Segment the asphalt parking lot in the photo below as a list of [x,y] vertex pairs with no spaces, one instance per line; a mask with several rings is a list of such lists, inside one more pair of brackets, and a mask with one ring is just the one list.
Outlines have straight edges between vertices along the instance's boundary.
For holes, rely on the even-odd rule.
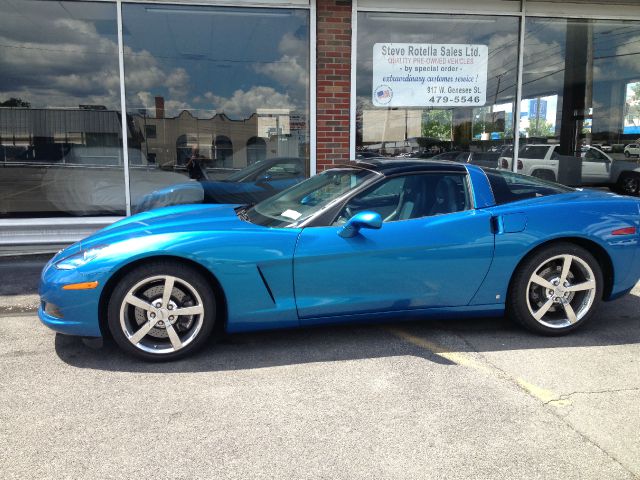
[[640,475],[640,283],[631,295],[602,307],[594,321],[569,337],[545,338],[529,334],[501,319],[346,326],[228,336],[192,358],[169,364],[147,364],[125,357],[111,343],[98,350],[87,347],[79,339],[57,335],[43,327],[32,313],[0,313],[0,469],[3,479],[86,478],[186,479],[203,478],[451,479],[455,478],[624,479]]

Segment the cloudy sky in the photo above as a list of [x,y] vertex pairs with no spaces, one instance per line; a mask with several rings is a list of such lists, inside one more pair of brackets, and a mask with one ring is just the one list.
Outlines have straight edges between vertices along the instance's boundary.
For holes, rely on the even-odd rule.
[[[124,4],[123,11],[127,108],[132,112],[145,107],[153,112],[155,96],[164,96],[167,115],[177,115],[182,109],[191,109],[198,117],[209,117],[213,112],[224,113],[235,119],[247,118],[259,108],[279,108],[306,109],[308,78],[308,11],[186,7],[164,5]],[[111,110],[119,107],[119,87],[115,5],[99,3],[38,1],[34,0],[0,0],[0,102],[14,96],[30,102],[33,108],[75,108],[82,104],[104,105]]]

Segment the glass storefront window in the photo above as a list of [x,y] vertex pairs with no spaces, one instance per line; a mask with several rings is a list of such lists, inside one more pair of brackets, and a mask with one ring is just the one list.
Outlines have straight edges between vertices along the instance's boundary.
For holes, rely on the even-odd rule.
[[[640,166],[628,146],[634,144],[640,136],[640,22],[579,19],[529,18],[526,22],[523,79],[523,97],[519,129],[523,144],[518,165],[518,172],[559,181],[569,185],[596,185],[609,186],[624,193],[637,194],[638,181],[627,181],[640,177],[631,171]],[[624,190],[630,184],[631,190]]]
[[[303,179],[308,171],[309,145],[309,16],[308,10],[222,7],[208,7],[147,4],[124,4],[123,9],[125,80],[128,123],[130,128],[129,147],[147,161],[130,167],[132,211],[136,211],[170,204],[190,202],[255,203]],[[278,159],[295,159],[296,168],[289,169],[287,175],[270,175]],[[230,175],[257,163],[260,175]]]
[[483,165],[497,167],[512,155],[514,105],[516,96],[519,20],[515,17],[409,14],[398,13],[360,12],[358,16],[357,63],[356,156],[363,158],[374,156],[432,158],[474,162],[479,158]]
[[125,211],[125,196],[121,131],[116,12],[115,4],[94,3],[74,1],[0,0],[0,79],[0,218],[123,215]]

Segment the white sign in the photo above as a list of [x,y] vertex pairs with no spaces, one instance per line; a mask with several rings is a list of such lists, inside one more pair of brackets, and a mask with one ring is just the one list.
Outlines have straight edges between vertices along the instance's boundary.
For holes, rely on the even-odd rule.
[[488,49],[487,45],[459,44],[419,44],[397,43],[376,43],[373,48],[373,85],[372,100],[375,107],[428,107],[481,106],[486,103]]

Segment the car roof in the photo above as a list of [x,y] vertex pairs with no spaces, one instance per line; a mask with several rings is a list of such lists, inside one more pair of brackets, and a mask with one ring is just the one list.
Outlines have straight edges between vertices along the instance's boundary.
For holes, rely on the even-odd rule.
[[451,161],[441,160],[404,159],[393,159],[371,158],[362,160],[354,161],[340,165],[336,165],[336,167],[349,167],[362,168],[378,172],[387,175],[391,175],[400,173],[421,172],[435,172],[442,171],[466,173],[466,169],[463,164]]

